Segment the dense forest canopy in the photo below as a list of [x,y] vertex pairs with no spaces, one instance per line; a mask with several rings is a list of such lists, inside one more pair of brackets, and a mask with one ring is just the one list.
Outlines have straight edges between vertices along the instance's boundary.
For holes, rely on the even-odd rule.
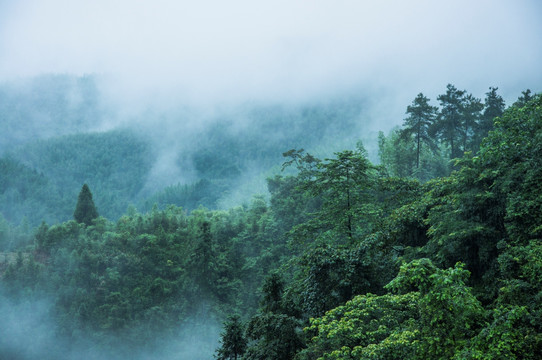
[[[167,132],[168,117],[155,127],[104,129],[102,125],[111,109],[99,106],[92,78],[59,77],[41,78],[26,91],[1,87],[0,114],[7,136],[2,139],[0,161],[0,315],[8,332],[0,338],[0,357],[28,359],[123,358],[270,359],[537,359],[542,351],[542,172],[542,96],[526,90],[508,107],[494,86],[481,99],[450,84],[433,101],[420,92],[406,108],[402,126],[359,142],[365,99],[359,98],[298,105],[254,106],[205,120],[208,126]],[[48,126],[36,126],[22,136],[21,116],[40,124],[43,116],[65,119],[56,135]],[[58,86],[44,98],[38,87],[45,81]],[[251,182],[264,182],[265,191],[251,193]],[[73,92],[82,94],[75,100],[65,97]],[[234,116],[245,118],[240,126]],[[363,144],[377,144],[368,151]]]

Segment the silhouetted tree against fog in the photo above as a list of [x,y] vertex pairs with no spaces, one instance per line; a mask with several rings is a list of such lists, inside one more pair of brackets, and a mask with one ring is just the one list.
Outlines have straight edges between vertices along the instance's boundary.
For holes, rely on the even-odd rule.
[[434,151],[438,148],[434,140],[429,135],[428,131],[430,127],[435,121],[438,108],[429,105],[429,99],[420,92],[411,104],[413,105],[409,105],[406,112],[409,116],[405,119],[403,124],[404,128],[400,132],[399,140],[409,140],[414,136],[416,143],[416,167],[419,168],[421,146],[422,142],[428,145]]
[[457,89],[454,85],[448,84],[446,93],[438,96],[437,98],[442,108],[432,129],[431,133],[433,134],[442,141],[448,144],[451,152],[450,157],[455,158],[461,156],[458,144],[460,137],[462,125],[462,117],[464,97],[465,91]]
[[530,89],[526,89],[525,91],[522,91],[522,95],[518,97],[517,101],[512,105],[515,106],[519,108],[524,107],[527,103],[533,99],[533,97]]
[[87,226],[92,224],[92,220],[98,217],[99,215],[94,203],[92,194],[87,184],[84,184],[79,194],[78,199],[74,213],[74,219],[79,223],[83,223],[87,225]]
[[496,117],[500,117],[503,113],[505,108],[505,103],[502,97],[495,92],[499,89],[496,87],[490,87],[486,95],[484,106],[484,110],[480,120],[479,127],[477,134],[477,143],[478,147],[481,143],[481,140],[488,135],[489,131],[493,130],[493,122]]
[[475,143],[476,142],[478,131],[477,133],[477,128],[479,124],[481,116],[481,112],[484,107],[480,99],[476,98],[471,94],[469,94],[464,97],[462,111],[462,129],[461,133],[462,137],[462,144],[464,152],[472,150],[473,138]]

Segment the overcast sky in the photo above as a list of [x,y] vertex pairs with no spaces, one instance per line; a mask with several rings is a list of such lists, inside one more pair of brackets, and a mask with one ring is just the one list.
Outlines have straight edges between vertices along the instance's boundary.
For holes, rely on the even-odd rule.
[[197,1],[149,0],[52,0],[18,1],[0,0],[0,81],[44,73],[103,74],[114,77],[115,91],[131,98],[175,94],[180,99],[204,101],[210,100],[293,99],[336,94],[361,89],[383,95],[383,99],[398,102],[404,108],[422,91],[433,99],[451,83],[482,98],[490,86],[497,86],[506,99],[515,99],[523,89],[542,90],[542,0],[367,1],[355,0],[311,1],[201,0]]

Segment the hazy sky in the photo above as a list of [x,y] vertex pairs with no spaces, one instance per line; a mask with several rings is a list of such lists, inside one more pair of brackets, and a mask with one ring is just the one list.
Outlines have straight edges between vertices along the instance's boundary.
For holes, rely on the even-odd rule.
[[276,0],[270,1],[238,0],[221,1],[129,0],[51,0],[19,1],[0,0],[0,80],[39,74],[45,72],[84,74],[95,73],[114,76],[115,92],[131,99],[172,96],[174,100],[184,99],[188,101],[304,98],[316,95],[328,95],[362,89],[382,96],[382,101],[393,101],[401,104],[403,111],[420,90],[432,98],[444,91],[449,82],[482,98],[490,86],[498,86],[506,99],[515,99],[524,88],[542,91],[542,0],[369,1],[353,0],[314,1]]

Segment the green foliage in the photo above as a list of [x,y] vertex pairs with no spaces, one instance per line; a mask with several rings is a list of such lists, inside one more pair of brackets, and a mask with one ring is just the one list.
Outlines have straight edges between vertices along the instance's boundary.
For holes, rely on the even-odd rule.
[[506,196],[504,222],[511,239],[520,243],[524,243],[530,239],[540,238],[540,230],[542,201],[539,195],[542,191],[540,179],[542,174],[542,97],[538,94],[529,104],[522,108],[513,107],[507,110],[503,116],[495,122],[495,131],[491,133],[484,144],[485,150],[479,155],[479,160],[484,167],[482,176],[493,182],[493,187],[501,190]]
[[448,84],[446,93],[438,96],[437,99],[442,107],[437,119],[437,121],[431,129],[432,134],[448,145],[450,146],[450,157],[452,158],[461,157],[461,152],[459,146],[462,125],[463,97],[466,91],[462,90],[458,90],[455,86]]
[[478,151],[480,140],[487,136],[487,129],[491,129],[491,126],[485,125],[488,123],[492,126],[493,118],[500,115],[504,109],[504,102],[500,96],[496,95],[496,88],[489,88],[492,89],[491,96],[486,99],[486,108],[483,114],[480,112],[485,108],[480,99],[475,98],[472,94],[466,95],[463,100],[463,105],[462,114],[463,118],[461,136],[462,134],[462,146],[463,152],[472,151]]
[[13,224],[19,223],[25,216],[31,224],[35,225],[44,220],[50,222],[56,221],[61,213],[59,207],[61,203],[61,197],[57,192],[52,182],[44,175],[39,173],[21,162],[10,156],[0,158],[0,211],[3,215],[5,219]]
[[436,149],[428,146],[420,146],[419,163],[419,167],[416,167],[417,159],[417,153],[416,142],[401,138],[401,133],[402,129],[393,129],[387,137],[381,132],[379,134],[379,157],[380,163],[389,176],[402,178],[409,177],[415,178],[425,182],[431,179],[449,174],[450,170],[446,156],[445,148]]
[[535,359],[542,350],[542,329],[540,325],[542,320],[542,246],[539,240],[531,240],[528,244],[521,246],[508,245],[498,259],[502,280],[496,307],[492,311],[492,323],[474,339],[473,346],[469,350],[473,358],[480,359]]
[[251,342],[243,359],[250,360],[268,359],[270,360],[291,359],[300,350],[303,345],[300,339],[299,328],[299,321],[293,317],[286,314],[276,313],[262,313],[252,318],[247,327],[247,337]]
[[491,87],[484,102],[463,90],[459,90],[452,85],[448,83],[446,93],[437,97],[441,105],[440,109],[429,105],[429,100],[421,92],[408,107],[406,113],[410,115],[404,120],[403,128],[392,130],[387,139],[383,133],[379,134],[379,157],[381,163],[391,176],[414,177],[422,181],[427,181],[436,177],[449,175],[451,168],[446,162],[450,159],[461,158],[465,152],[478,153],[482,141],[493,128],[494,119],[502,115],[505,107],[504,101],[501,96],[497,94],[497,88]]
[[416,152],[415,143],[401,139],[399,129],[393,129],[390,133],[387,138],[383,132],[379,132],[378,140],[379,142],[379,157],[380,163],[390,176],[403,177],[413,176],[416,163]]
[[308,196],[321,199],[318,207],[309,220],[294,227],[292,234],[297,241],[304,242],[308,240],[332,238],[334,242],[346,242],[353,243],[360,239],[361,235],[371,231],[374,220],[378,215],[378,208],[372,205],[374,195],[372,187],[371,174],[372,166],[367,159],[363,148],[358,148],[357,151],[344,151],[335,154],[336,158],[326,159],[322,161],[309,154],[303,154],[303,150],[291,150],[283,155],[291,158],[282,166],[285,167],[295,164],[299,170],[297,189],[305,191]]
[[492,322],[477,335],[472,340],[470,346],[466,348],[456,355],[456,359],[533,359],[537,359],[542,349],[542,337],[539,330],[533,328],[532,323],[540,319],[535,319],[529,312],[526,306],[500,306],[492,311]]
[[[505,109],[505,103],[502,97],[499,95],[497,93],[498,88],[494,87],[490,87],[486,95],[483,112],[478,124],[478,128],[476,142],[478,147],[480,146],[482,139],[486,137],[491,130],[493,130],[493,126],[494,120],[502,115]],[[524,106],[526,104],[520,106]]]
[[513,105],[513,106],[517,108],[521,108],[523,107],[533,99],[533,94],[532,94],[530,89],[526,89],[524,92],[523,90],[521,96],[519,96],[517,100]]
[[174,205],[181,206],[188,211],[194,210],[201,206],[208,208],[217,208],[217,203],[228,187],[227,184],[211,181],[206,179],[202,179],[192,184],[178,184],[169,186],[154,194],[144,201],[143,209],[147,210],[151,210],[153,205],[157,204],[159,208],[165,208],[169,205]]
[[305,252],[299,259],[298,288],[294,291],[299,292],[301,306],[305,316],[314,317],[323,315],[326,311],[343,304],[357,294],[363,294],[369,292],[381,292],[386,271],[386,258],[365,244],[350,248],[338,248],[327,245]]
[[[440,152],[435,153],[424,143],[417,162],[416,111],[429,103],[420,93],[410,108],[407,128],[380,137],[382,167],[372,166],[363,149],[337,151],[333,157],[322,160],[299,149],[285,152],[284,173],[268,179],[270,198],[256,196],[246,205],[225,210],[210,210],[196,206],[200,202],[216,203],[246,166],[240,152],[258,144],[247,138],[242,145],[217,136],[232,129],[217,125],[210,134],[222,146],[191,156],[202,179],[192,185],[175,185],[151,198],[158,204],[142,215],[132,206],[114,223],[94,213],[88,218],[76,216],[77,221],[42,223],[28,239],[35,217],[14,227],[7,215],[0,215],[0,296],[11,303],[50,298],[55,340],[102,349],[110,356],[152,352],[191,329],[226,320],[218,359],[535,359],[542,353],[542,185],[542,96],[536,95],[523,106],[513,106],[494,118],[493,128],[477,148],[481,124],[504,105],[494,88],[490,88],[482,115],[479,100],[449,85],[447,94],[441,96],[440,122],[433,122]],[[98,205],[139,197],[149,165],[145,144],[137,137],[118,130],[118,150],[133,146],[141,169],[126,168],[137,179],[129,180],[103,172],[123,170],[119,157],[92,159],[97,153],[83,145],[76,151],[78,159],[88,155],[87,163],[67,159],[64,152],[89,140],[98,147],[113,145],[111,133],[58,139],[39,143],[24,161],[19,153],[1,158],[0,196],[17,210],[40,200],[66,208],[71,179],[50,177],[62,167],[90,173]],[[434,179],[447,155],[458,156],[465,150],[471,150],[456,160],[450,176]],[[90,203],[90,190],[84,185],[79,203]],[[272,120],[283,110],[272,109],[258,115]],[[310,128],[309,116],[322,117],[321,111],[303,114]],[[112,187],[125,184],[128,188],[114,194]],[[431,109],[426,109],[423,126],[428,126]],[[184,202],[189,209],[166,204]],[[453,138],[448,127],[453,119]],[[403,177],[389,177],[403,171]]]
[[120,217],[130,203],[136,203],[145,183],[145,178],[150,169],[152,155],[147,144],[134,134],[126,130],[110,131],[112,132],[73,135],[38,141],[15,150],[10,154],[0,159],[0,211],[9,215],[8,221],[18,223],[26,216],[32,226],[37,226],[42,221],[53,223],[70,219],[73,214],[73,202],[81,188],[82,183],[88,183],[96,194],[95,200],[102,215],[114,219]]
[[221,346],[216,351],[216,359],[221,360],[236,360],[242,356],[246,351],[247,343],[243,333],[243,327],[238,316],[230,316],[224,324],[224,331],[221,335]]
[[294,227],[309,220],[311,213],[315,212],[320,205],[320,198],[312,196],[305,191],[302,186],[303,179],[299,176],[285,176],[278,175],[268,179],[268,188],[271,195],[270,205],[281,231],[285,233]]
[[[44,174],[55,187],[55,191],[62,195],[61,207],[68,201],[68,196],[76,196],[82,183],[88,183],[97,195],[95,200],[103,215],[109,218],[118,218],[126,209],[129,202],[133,202],[145,184],[145,177],[151,167],[152,154],[148,144],[137,135],[128,130],[116,130],[111,132],[82,134],[61,137],[28,145],[13,155],[22,159],[33,168]],[[58,219],[65,220],[69,217]],[[66,215],[72,213],[66,211]]]
[[385,214],[387,215],[383,223],[379,233],[379,237],[384,244],[384,247],[390,249],[398,255],[403,253],[404,249],[415,248],[425,245],[428,239],[427,234],[427,226],[425,222],[429,209],[433,204],[435,200],[426,196],[429,183],[422,186],[418,181],[398,178],[384,178],[380,180],[380,193],[386,209]]
[[159,345],[160,339],[182,335],[179,329],[206,321],[217,321],[231,311],[254,313],[258,299],[257,288],[270,268],[276,267],[282,253],[281,246],[264,240],[272,232],[267,205],[256,198],[252,207],[210,212],[202,208],[187,215],[182,209],[172,206],[162,211],[157,209],[145,215],[133,211],[113,224],[100,216],[87,226],[73,221],[49,226],[43,223],[35,233],[35,251],[22,254],[22,260],[0,269],[3,273],[2,282],[11,297],[31,296],[35,298],[48,297],[54,302],[55,335],[77,343],[86,339],[105,349],[114,350],[115,342],[122,341],[136,350],[146,343],[147,349]]
[[[459,170],[447,178],[431,181],[424,185],[422,195],[392,209],[383,229],[376,238],[384,241],[384,248],[398,255],[398,259],[428,255],[439,265],[449,269],[441,270],[428,259],[415,260],[402,266],[397,277],[385,287],[394,293],[379,296],[370,294],[355,297],[344,305],[340,305],[318,318],[312,319],[306,330],[309,343],[296,357],[300,359],[419,359],[502,359],[537,358],[542,348],[540,299],[542,282],[540,276],[542,254],[539,242],[540,216],[540,188],[532,179],[538,178],[541,113],[540,100],[538,96],[524,108],[509,108],[495,123],[495,128],[484,142],[477,156],[467,155],[455,164]],[[411,295],[408,306],[414,310],[404,318],[394,305]],[[468,272],[458,261],[463,261],[474,276],[470,281]],[[390,319],[400,321],[390,326]],[[477,286],[471,290],[467,282]]]
[[458,261],[464,261],[475,277],[479,278],[485,274],[493,277],[497,267],[496,262],[499,252],[498,245],[499,241],[521,245],[539,237],[540,211],[542,207],[540,200],[542,189],[539,182],[541,165],[541,127],[540,96],[522,109],[510,108],[495,123],[495,127],[483,144],[478,156],[467,156],[456,164],[461,168],[448,179],[433,183],[436,192],[431,196],[439,201],[429,212],[427,219],[431,241],[427,244],[427,250],[434,253],[442,266],[449,266]]
[[281,277],[277,274],[273,272],[265,281],[262,289],[263,295],[260,311],[252,317],[247,326],[246,333],[249,343],[246,354],[243,358],[248,360],[265,359],[274,360],[287,359],[291,359],[303,345],[299,332],[300,322],[294,315],[289,307],[285,302],[283,298],[284,290],[284,283]]
[[385,295],[379,296],[371,294],[357,296],[347,303],[328,312],[320,318],[314,318],[310,320],[310,326],[304,329],[307,333],[314,334],[307,348],[298,355],[298,359],[404,359],[413,359],[419,332],[411,330],[410,322],[418,316],[416,302],[419,296],[413,292],[403,295]]
[[468,274],[460,265],[452,269],[442,270],[438,269],[426,258],[402,266],[397,277],[385,287],[397,293],[378,296],[373,294],[362,295],[330,311],[320,318],[311,319],[311,324],[305,331],[315,334],[306,350],[301,353],[300,358],[337,359],[418,359],[441,359],[452,358],[458,350],[469,344],[468,340],[476,333],[476,327],[483,324],[484,310],[465,284]]
[[406,113],[410,115],[404,121],[403,128],[400,132],[400,140],[409,140],[413,137],[415,141],[416,151],[416,168],[420,168],[420,156],[423,143],[430,147],[435,152],[437,148],[433,138],[429,136],[429,130],[435,121],[438,108],[429,105],[429,99],[420,92],[414,100],[412,104],[408,106]]
[[32,244],[32,231],[26,218],[23,218],[23,220],[19,226],[14,226],[5,219],[0,212],[0,251],[7,251],[9,252],[23,249],[28,246]]
[[[281,163],[281,151],[296,146],[315,148],[325,155],[357,141],[360,116],[364,110],[364,101],[360,96],[297,104],[252,104],[224,110],[217,116],[190,109],[175,108],[165,113],[150,110],[129,120],[135,126],[130,130],[115,123],[120,114],[114,113],[99,92],[99,76],[76,77],[64,75],[51,75],[0,84],[0,124],[3,131],[0,141],[0,157],[12,159],[25,168],[0,172],[0,210],[8,221],[18,225],[25,216],[33,227],[44,221],[51,224],[71,219],[73,212],[72,199],[78,194],[81,184],[86,183],[95,191],[95,201],[102,216],[114,220],[122,216],[128,206],[133,204],[143,211],[150,211],[156,202],[161,210],[172,204],[190,211],[201,205],[214,209],[250,201],[253,192],[264,192],[264,174]],[[6,188],[2,187],[3,177],[9,180]],[[112,131],[95,132],[100,129],[113,127]],[[164,152],[170,168],[163,165]],[[182,125],[197,123],[205,126]]]
[[[5,284],[5,291],[9,297],[21,301],[26,300],[30,300],[38,298],[36,292],[39,287],[39,283],[42,278],[43,272],[43,265],[37,262],[27,253],[18,252],[16,255],[15,260],[10,263],[5,270],[2,280],[3,284]],[[8,253],[3,253],[5,259]]]
[[94,203],[92,194],[87,184],[84,184],[79,194],[74,212],[74,219],[79,223],[83,223],[88,226],[92,224],[92,220],[96,219],[99,215]]
[[371,166],[363,151],[359,149],[358,151],[344,151],[336,154],[336,159],[328,159],[324,162],[319,164],[319,172],[315,175],[315,179],[309,186],[309,191],[319,195],[325,193],[322,208],[318,215],[321,221],[325,223],[334,224],[337,233],[346,235],[347,239],[352,242],[361,229],[355,229],[360,226],[369,226],[374,222],[369,218],[376,215],[374,210],[369,205],[372,196],[370,187],[369,172]]

